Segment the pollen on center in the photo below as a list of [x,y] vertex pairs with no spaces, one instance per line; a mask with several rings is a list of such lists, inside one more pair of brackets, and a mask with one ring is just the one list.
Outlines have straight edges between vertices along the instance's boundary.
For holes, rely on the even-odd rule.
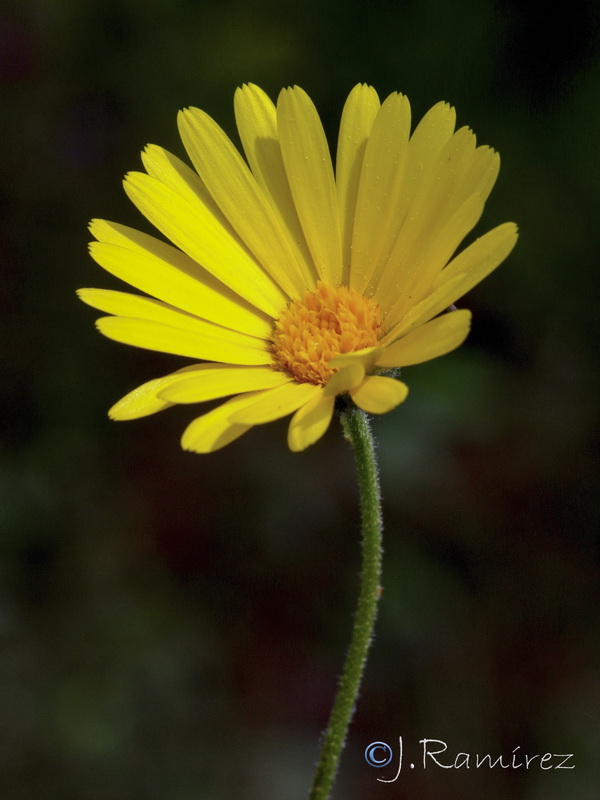
[[332,286],[319,282],[313,292],[306,291],[301,299],[291,301],[275,323],[272,339],[277,368],[290,373],[297,381],[322,385],[326,383],[335,371],[327,365],[336,355],[348,353],[377,345],[382,332],[382,316],[379,304],[346,286]]

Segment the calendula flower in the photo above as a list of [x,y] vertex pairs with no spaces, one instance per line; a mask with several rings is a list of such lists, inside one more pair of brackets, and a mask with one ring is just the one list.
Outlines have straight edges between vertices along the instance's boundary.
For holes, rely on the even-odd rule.
[[398,369],[447,354],[465,340],[472,316],[466,309],[447,311],[457,300],[501,263],[515,244],[517,233],[514,223],[501,224],[455,255],[458,245],[477,223],[498,174],[499,157],[490,147],[476,145],[475,135],[465,126],[455,131],[455,111],[445,103],[434,105],[412,132],[408,98],[394,92],[381,105],[374,88],[359,84],[350,92],[341,117],[335,172],[318,112],[305,92],[297,87],[281,91],[276,107],[259,87],[249,84],[235,94],[236,121],[246,160],[207,113],[192,107],[179,113],[180,135],[196,171],[160,147],[149,145],[141,155],[146,172],[126,175],[125,192],[144,215],[173,245],[112,221],[93,220],[91,254],[103,268],[149,296],[98,289],[80,289],[81,300],[111,315],[97,320],[98,329],[107,337],[127,344],[190,358],[199,361],[138,387],[113,406],[108,414],[116,421],[141,417],[175,405],[231,398],[194,420],[182,435],[184,449],[209,453],[233,441],[254,426],[292,414],[287,442],[293,451],[302,450],[322,436],[330,423],[337,395],[348,395],[362,411],[378,414],[391,410],[407,397],[408,387],[396,377]]

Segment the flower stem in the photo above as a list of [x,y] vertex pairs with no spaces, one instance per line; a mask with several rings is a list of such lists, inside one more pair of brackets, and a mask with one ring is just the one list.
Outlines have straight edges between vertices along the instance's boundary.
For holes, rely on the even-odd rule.
[[354,406],[345,409],[340,416],[345,437],[353,447],[357,469],[361,510],[362,542],[362,563],[359,598],[352,635],[337,694],[323,741],[321,752],[309,800],[328,800],[335,777],[346,736],[354,711],[372,637],[380,592],[380,584],[382,549],[382,525],[380,492],[374,442],[367,416]]

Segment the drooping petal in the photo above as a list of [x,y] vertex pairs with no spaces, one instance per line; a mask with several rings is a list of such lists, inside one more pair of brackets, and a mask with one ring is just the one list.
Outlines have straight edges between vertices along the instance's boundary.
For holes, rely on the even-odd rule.
[[159,390],[160,399],[170,402],[184,404],[202,402],[244,392],[274,388],[289,382],[293,379],[285,373],[276,371],[269,367],[241,367],[211,363],[203,365],[187,375],[179,373],[179,378],[171,381]]
[[180,133],[187,151],[197,171],[221,210],[248,248],[273,279],[290,298],[297,297],[305,287],[301,265],[297,263],[296,254],[277,215],[273,210],[268,196],[264,193],[239,153],[225,133],[209,115],[197,108],[190,108],[180,112],[178,119]]
[[154,252],[147,249],[133,249],[106,242],[90,242],[90,253],[97,263],[118,278],[164,302],[205,319],[250,335],[268,338],[272,327],[272,321],[217,280],[181,251],[154,239],[159,247],[150,244]]
[[324,391],[325,396],[333,397],[346,392],[358,385],[363,379],[365,375],[365,370],[363,366],[360,362],[354,362],[346,365],[341,368],[332,375],[325,386]]
[[465,309],[450,312],[436,318],[413,330],[386,349],[385,354],[378,360],[378,366],[385,367],[402,367],[424,362],[446,354],[462,344],[469,332],[471,320],[471,312]]
[[288,447],[294,452],[300,452],[317,441],[326,431],[329,426],[333,414],[335,397],[328,397],[323,394],[318,394],[299,409],[293,416],[288,429]]
[[181,444],[183,449],[199,453],[205,453],[214,452],[229,444],[247,432],[253,426],[230,422],[229,418],[232,412],[254,402],[256,391],[251,393],[237,396],[230,399],[216,408],[197,418],[186,428],[182,437]]
[[375,118],[380,107],[379,99],[376,90],[365,84],[358,84],[350,93],[345,104],[341,118],[336,159],[336,185],[342,232],[342,256],[343,266],[342,283],[350,285],[350,277],[351,249],[356,210],[359,183],[365,151]]
[[361,365],[365,372],[370,372],[377,363],[384,351],[384,347],[378,346],[374,346],[347,353],[342,353],[329,360],[329,367],[344,367],[352,363],[357,363]]
[[132,420],[153,414],[172,406],[174,404],[158,397],[158,393],[172,382],[180,380],[182,376],[197,369],[203,365],[191,365],[176,372],[147,382],[127,394],[110,408],[108,414],[111,419],[118,421]]
[[384,352],[384,347],[377,346],[338,355],[328,362],[328,367],[339,368],[328,381],[323,392],[327,396],[333,396],[344,393],[357,386],[363,380],[366,373],[372,370]]
[[402,202],[401,195],[410,130],[411,115],[409,102],[405,96],[394,93],[384,101],[375,119],[366,147],[359,181],[351,253],[350,286],[360,292],[364,292],[373,274],[377,272],[382,255],[387,256],[397,235]]
[[318,395],[322,394],[322,388],[313,384],[292,382],[273,389],[267,390],[256,395],[254,402],[232,413],[229,418],[234,423],[253,425],[267,423],[288,415],[293,412]]
[[209,209],[199,201],[192,203],[158,180],[142,173],[129,173],[125,180],[125,190],[132,201],[139,209],[167,238],[248,302],[275,318],[288,301],[287,297],[243,247],[227,231]]
[[298,87],[281,91],[277,105],[277,119],[281,151],[291,191],[301,224],[320,279],[331,285],[340,284],[342,276],[341,229],[333,171],[329,149],[319,117],[314,105],[306,93]]
[[265,193],[270,198],[273,211],[277,214],[282,225],[286,229],[288,243],[295,251],[297,263],[303,277],[303,288],[311,289],[316,285],[317,273],[305,239],[291,193],[283,161],[278,138],[276,108],[266,93],[254,84],[246,84],[236,90],[234,101],[236,121],[243,148],[255,179]]
[[367,376],[361,384],[349,393],[357,406],[368,413],[379,414],[387,413],[406,399],[408,392],[408,387],[401,381],[386,376]]

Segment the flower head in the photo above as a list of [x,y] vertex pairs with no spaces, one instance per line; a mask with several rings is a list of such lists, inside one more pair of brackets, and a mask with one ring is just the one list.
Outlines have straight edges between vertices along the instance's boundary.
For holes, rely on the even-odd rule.
[[317,440],[329,426],[337,394],[347,394],[359,408],[372,413],[386,413],[407,398],[407,385],[386,372],[444,355],[460,345],[469,333],[470,311],[447,309],[505,259],[517,240],[515,224],[501,224],[455,255],[458,246],[478,221],[498,173],[499,157],[490,147],[478,146],[469,128],[455,129],[455,111],[445,103],[435,105],[410,134],[410,107],[407,98],[394,92],[381,105],[374,88],[359,84],[351,92],[343,109],[334,171],[319,115],[306,93],[297,87],[281,91],[276,107],[260,88],[250,84],[236,90],[235,115],[246,162],[215,121],[195,107],[180,112],[178,129],[196,172],[164,149],[151,145],[141,154],[146,172],[127,174],[124,187],[132,202],[173,245],[115,222],[93,220],[91,254],[103,268],[149,296],[97,289],[81,289],[79,295],[86,303],[111,315],[97,320],[98,329],[108,337],[127,344],[195,359],[196,363],[142,385],[121,399],[108,413],[116,420],[139,418],[177,404],[231,398],[194,420],[183,433],[182,446],[191,451],[210,452],[230,443],[254,426],[292,414],[288,439],[291,450],[302,450]]

